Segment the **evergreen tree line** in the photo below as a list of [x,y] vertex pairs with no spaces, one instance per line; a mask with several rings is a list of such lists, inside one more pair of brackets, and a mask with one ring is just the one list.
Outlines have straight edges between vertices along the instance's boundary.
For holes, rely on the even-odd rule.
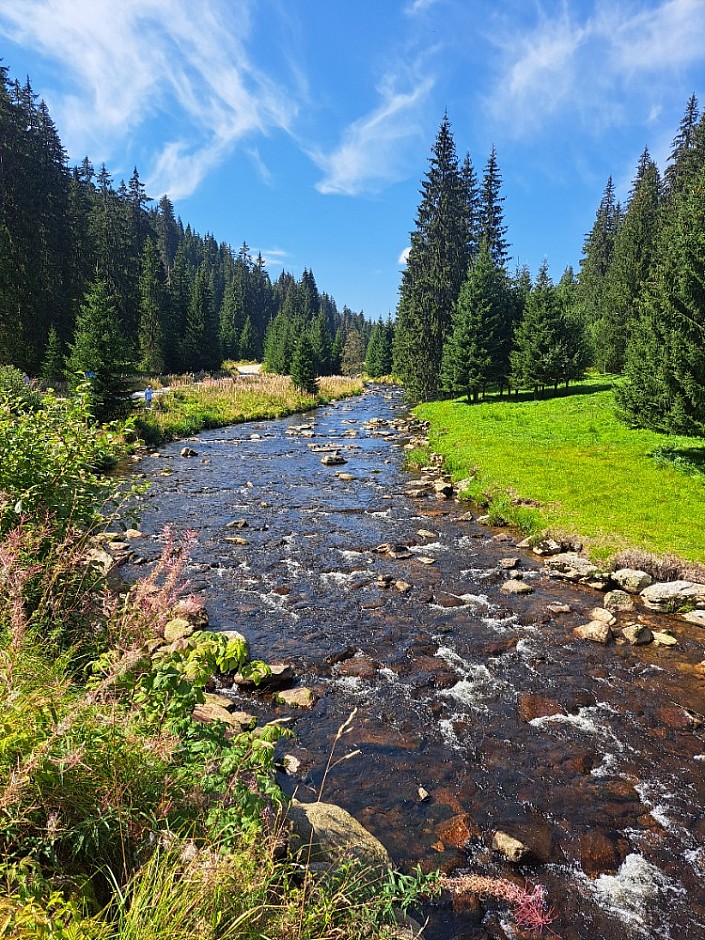
[[647,148],[641,155],[625,208],[616,201],[613,181],[609,178],[592,227],[585,240],[578,283],[577,306],[589,332],[593,362],[601,371],[624,374],[615,391],[623,418],[632,426],[688,435],[705,435],[705,120],[694,94],[688,101],[662,178]]
[[349,333],[357,332],[365,343],[371,327],[361,313],[338,309],[333,298],[317,289],[312,272],[307,269],[299,281],[285,271],[272,283],[261,255],[253,258],[246,244],[236,252],[210,235],[200,236],[174,215],[174,207],[166,195],[156,204],[147,196],[136,168],[128,181],[116,185],[104,164],[96,171],[88,158],[72,169],[45,102],[38,100],[29,84],[9,80],[7,68],[0,67],[0,361],[55,382],[77,371],[94,373],[94,386],[115,384],[116,377],[136,368],[148,373],[213,371],[226,359],[261,359],[274,324],[286,321],[290,328],[289,345],[303,322],[311,323],[326,370],[338,368]]
[[477,399],[489,389],[532,388],[537,395],[546,387],[566,383],[582,375],[588,360],[586,334],[576,308],[576,279],[568,268],[558,285],[554,285],[544,263],[534,284],[525,265],[510,275],[507,269],[509,246],[504,218],[501,174],[493,147],[479,182],[469,154],[460,163],[447,114],[441,123],[424,180],[407,265],[402,278],[393,346],[394,370],[415,400],[429,400],[444,393]]

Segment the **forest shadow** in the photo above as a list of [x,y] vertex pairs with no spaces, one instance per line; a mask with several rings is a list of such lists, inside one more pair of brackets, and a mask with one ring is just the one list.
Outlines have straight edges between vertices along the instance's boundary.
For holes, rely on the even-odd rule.
[[705,447],[686,447],[661,446],[654,449],[648,456],[655,460],[659,465],[671,467],[691,475],[705,475]]
[[484,404],[509,403],[523,403],[533,401],[547,401],[555,399],[577,396],[589,395],[609,391],[614,387],[614,383],[607,378],[606,381],[578,383],[567,388],[563,387],[556,390],[552,389],[545,389],[540,395],[536,395],[530,390],[521,390],[518,394],[512,393],[509,397],[505,394],[500,397],[499,393],[495,391],[489,392],[482,398],[475,401],[469,401],[465,398],[455,400],[453,404],[459,406],[480,406]]

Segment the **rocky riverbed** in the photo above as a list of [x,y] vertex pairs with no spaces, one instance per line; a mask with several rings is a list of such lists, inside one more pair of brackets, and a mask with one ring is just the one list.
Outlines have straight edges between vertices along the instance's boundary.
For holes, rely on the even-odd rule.
[[[192,589],[204,593],[214,629],[238,629],[248,638],[254,657],[293,666],[292,697],[240,688],[230,693],[236,707],[262,721],[289,718],[296,735],[282,750],[282,786],[305,802],[317,798],[337,729],[358,709],[334,756],[357,752],[326,775],[323,798],[346,808],[386,846],[397,865],[508,876],[546,884],[558,916],[553,928],[562,938],[705,938],[705,742],[703,726],[705,631],[697,620],[661,612],[676,606],[637,579],[615,582],[560,544],[539,555],[509,532],[478,523],[434,466],[416,475],[402,471],[403,453],[424,430],[407,421],[399,392],[373,388],[363,396],[304,416],[207,432],[144,457],[137,468],[153,483],[142,510],[141,531],[123,548],[136,575],[160,552],[159,532],[167,522],[199,533],[189,573]],[[461,910],[434,909],[425,935],[433,940],[513,936],[501,906],[488,903]],[[689,607],[701,603],[691,590]]]

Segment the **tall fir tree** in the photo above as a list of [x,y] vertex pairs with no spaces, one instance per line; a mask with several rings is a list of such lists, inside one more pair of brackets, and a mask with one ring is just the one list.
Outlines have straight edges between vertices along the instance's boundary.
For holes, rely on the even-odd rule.
[[74,387],[87,381],[93,416],[100,422],[124,415],[129,409],[129,375],[132,367],[126,351],[126,342],[119,325],[117,305],[106,281],[97,277],[89,287],[78,315],[75,336],[66,365],[67,378]]
[[452,311],[465,276],[468,262],[468,196],[462,180],[449,120],[445,114],[429,160],[429,168],[421,186],[421,202],[417,211],[416,228],[411,234],[411,244],[406,268],[402,277],[395,335],[394,370],[404,384],[411,399],[430,400],[438,394],[443,345],[451,329]]
[[498,268],[505,268],[508,260],[508,251],[509,245],[506,239],[507,227],[504,223],[504,217],[503,206],[504,198],[501,194],[502,179],[497,159],[496,150],[493,146],[484,171],[480,196],[479,213],[479,243],[487,246],[492,260]]
[[531,388],[537,397],[547,386],[557,387],[567,374],[567,349],[565,341],[565,322],[554,286],[549,275],[547,262],[544,260],[531,293],[527,301],[522,320],[518,327],[511,359],[514,388]]
[[165,371],[165,340],[164,333],[166,298],[163,269],[153,240],[148,237],[143,248],[139,284],[139,331],[138,338],[140,367],[143,371],[157,376]]
[[291,363],[290,376],[295,388],[308,394],[315,394],[317,387],[317,379],[318,371],[315,354],[309,334],[306,330],[298,339]]
[[626,352],[633,323],[637,315],[637,305],[655,257],[660,220],[660,205],[661,183],[658,168],[645,148],[639,161],[627,208],[616,232],[608,265],[605,273],[603,299],[599,305],[599,313],[592,326],[595,363],[602,372],[619,373],[623,371]]
[[619,226],[620,212],[616,201],[614,184],[611,176],[607,183],[597,211],[595,221],[590,232],[585,238],[578,279],[578,302],[584,321],[594,337],[595,325],[605,313],[605,307],[607,291],[607,274],[612,258],[617,231]]
[[392,330],[380,319],[374,326],[367,346],[365,358],[365,371],[371,378],[377,378],[390,374],[392,369]]

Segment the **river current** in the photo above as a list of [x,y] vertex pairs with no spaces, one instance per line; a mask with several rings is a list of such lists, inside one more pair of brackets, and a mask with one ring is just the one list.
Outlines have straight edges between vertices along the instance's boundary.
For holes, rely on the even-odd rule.
[[[362,396],[325,407],[309,415],[204,432],[188,443],[197,456],[180,457],[184,442],[164,446],[138,464],[152,485],[143,502],[138,550],[146,562],[159,555],[159,533],[167,522],[199,534],[189,571],[192,590],[204,592],[213,627],[239,629],[250,641],[253,658],[292,663],[300,683],[316,692],[312,710],[285,708],[261,697],[243,695],[241,705],[263,717],[291,717],[295,736],[283,746],[290,772],[281,775],[282,786],[305,801],[316,798],[337,729],[358,709],[333,758],[360,751],[331,768],[322,798],[345,807],[385,844],[397,865],[517,875],[545,885],[557,916],[552,928],[561,938],[698,940],[705,937],[705,740],[702,722],[704,680],[696,665],[704,658],[705,631],[672,617],[653,620],[676,635],[677,647],[602,645],[575,638],[573,631],[602,600],[600,592],[548,578],[538,557],[515,547],[516,539],[468,519],[468,505],[429,497],[409,499],[399,437],[385,423],[405,413],[401,392],[373,387]],[[500,904],[456,914],[444,906],[432,912],[425,936],[433,940],[516,936]],[[527,863],[514,866],[490,847],[496,829],[520,840],[533,851]],[[499,593],[506,576],[500,563],[512,555],[534,593],[510,598]],[[346,465],[323,466],[321,447],[336,445]],[[409,547],[396,558],[374,551],[382,543]]]

